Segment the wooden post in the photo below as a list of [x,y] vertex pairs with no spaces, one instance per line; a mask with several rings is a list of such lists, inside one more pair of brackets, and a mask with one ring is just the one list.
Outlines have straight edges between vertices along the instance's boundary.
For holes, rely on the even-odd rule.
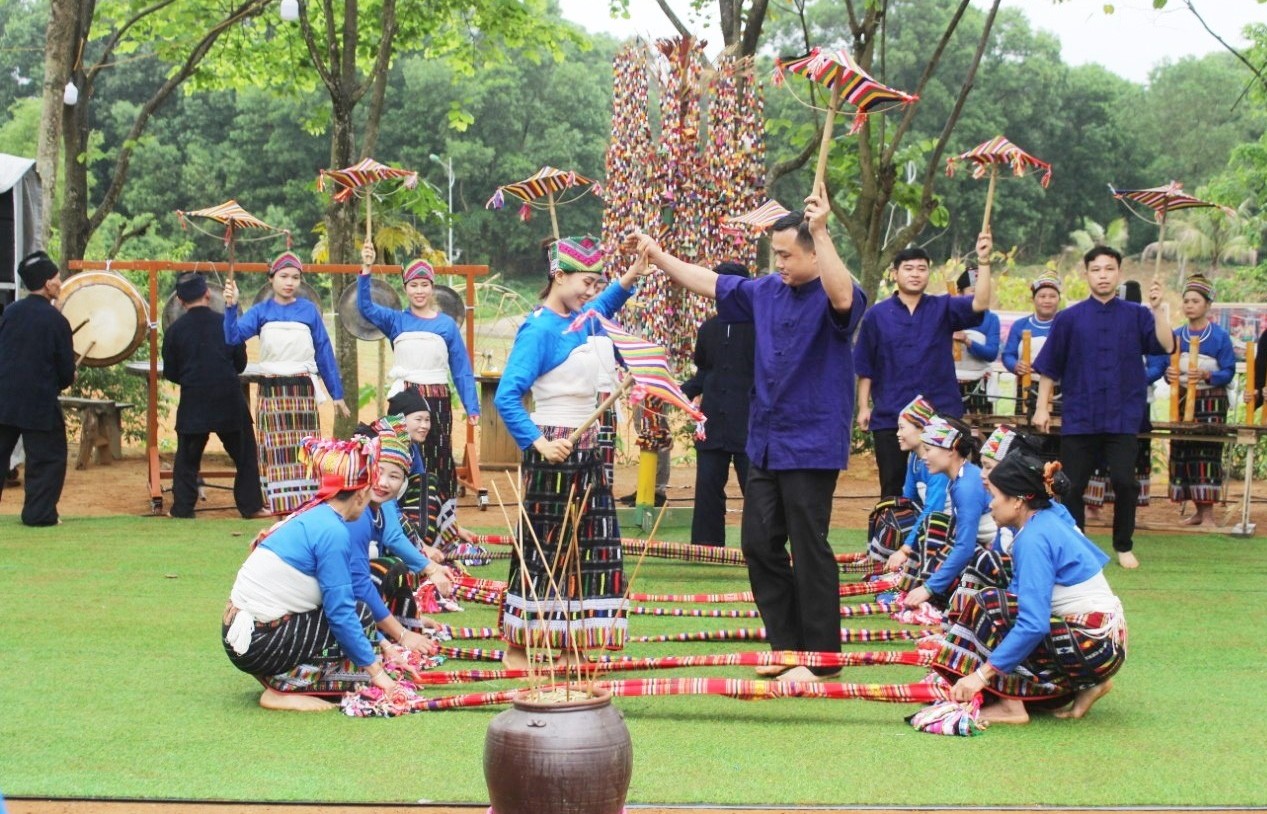
[[1256,344],[1251,341],[1246,343],[1245,356],[1246,373],[1245,378],[1245,392],[1250,396],[1246,404],[1246,415],[1244,424],[1253,424],[1255,419],[1258,384],[1255,380],[1255,362]]
[[1189,343],[1188,376],[1186,391],[1186,401],[1183,420],[1192,423],[1195,419],[1195,404],[1198,378],[1200,373],[1199,368],[1199,347],[1200,341],[1197,336],[1192,336]]
[[990,233],[990,225],[993,201],[994,200],[998,170],[998,163],[991,163],[991,168],[983,219],[982,231],[986,233]]
[[812,192],[816,192],[824,182],[827,162],[830,151],[834,121],[842,96],[842,88],[838,85],[832,89],[831,99],[826,114],[817,161]]
[[[1022,332],[1021,345],[1021,359],[1027,366],[1031,364],[1031,345],[1032,333],[1029,329]],[[1024,373],[1021,378],[1022,398],[1025,398],[1028,391],[1031,385],[1031,373]]]
[[[1171,387],[1169,411],[1171,423],[1177,423],[1180,417],[1179,406],[1179,384],[1177,380]],[[1176,342],[1175,349],[1171,354],[1170,367],[1178,372],[1180,353],[1177,340]]]

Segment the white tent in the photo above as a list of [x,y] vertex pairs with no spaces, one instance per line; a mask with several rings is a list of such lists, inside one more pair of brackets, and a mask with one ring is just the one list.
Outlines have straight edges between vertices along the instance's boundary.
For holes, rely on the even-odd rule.
[[41,188],[34,160],[0,153],[0,303],[13,301],[18,295],[16,268],[21,258],[38,248],[41,218],[40,206]]

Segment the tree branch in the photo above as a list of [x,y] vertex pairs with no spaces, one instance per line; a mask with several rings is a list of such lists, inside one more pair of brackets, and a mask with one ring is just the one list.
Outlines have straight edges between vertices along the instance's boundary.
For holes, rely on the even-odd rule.
[[[397,32],[396,0],[385,0],[381,16],[383,31],[372,75],[372,89],[361,151],[361,158],[369,157],[375,150],[380,130],[391,57],[394,46],[394,38]],[[354,106],[364,92],[364,85],[354,96]]]
[[159,0],[161,1],[148,8],[142,10],[127,20],[106,38],[101,56],[91,69],[85,70],[85,76],[89,81],[94,78],[96,74],[106,67],[114,50],[127,31],[146,17],[172,4],[176,0]]
[[754,56],[758,47],[765,17],[768,9],[768,0],[754,0],[748,14],[748,20],[743,32],[740,56]]
[[1191,0],[1185,0],[1185,4],[1189,10],[1197,19],[1205,30],[1248,68],[1267,89],[1267,78],[1244,56],[1210,28],[1206,22],[1197,11]]
[[267,6],[270,0],[248,0],[208,31],[192,50],[177,72],[168,78],[164,83],[141,108],[127,136],[122,143],[110,183],[100,203],[88,220],[88,234],[92,234],[101,224],[114,207],[123,188],[135,147],[153,114],[179,85],[195,72],[199,64],[221,35],[231,27],[252,16],[259,15]]
[[316,42],[306,4],[300,3],[300,17],[301,35],[315,70],[332,98],[338,91],[338,81],[331,71],[337,57],[337,51],[333,36],[333,10],[329,0],[325,1],[323,8],[327,22],[327,56],[330,62],[324,62]]
[[682,37],[691,37],[693,36],[689,29],[683,24],[669,5],[667,0],[657,0],[657,3],[670,22]]

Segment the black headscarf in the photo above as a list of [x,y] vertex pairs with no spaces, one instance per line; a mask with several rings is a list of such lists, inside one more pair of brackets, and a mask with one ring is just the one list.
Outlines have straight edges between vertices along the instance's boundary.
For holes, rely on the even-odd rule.
[[406,388],[389,399],[387,413],[391,415],[408,415],[418,412],[430,412],[431,409],[426,399],[416,390],[412,388]]

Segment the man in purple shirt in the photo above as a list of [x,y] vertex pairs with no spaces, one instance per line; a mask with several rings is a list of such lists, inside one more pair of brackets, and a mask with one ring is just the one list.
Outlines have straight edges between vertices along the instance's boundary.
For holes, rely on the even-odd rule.
[[978,268],[977,283],[972,296],[935,296],[925,293],[930,279],[930,258],[922,248],[908,248],[896,254],[891,271],[896,290],[890,298],[876,303],[863,319],[853,352],[857,377],[858,428],[872,433],[882,496],[902,495],[907,457],[898,444],[896,433],[898,413],[916,396],[922,394],[942,416],[958,418],[964,414],[953,354],[953,337],[956,332],[980,325],[990,304],[992,285],[990,270],[991,236],[982,232],[977,241]]
[[1098,457],[1106,464],[1116,496],[1113,527],[1113,546],[1123,568],[1138,568],[1138,561],[1132,551],[1138,486],[1134,472],[1137,449],[1136,436],[1147,412],[1147,380],[1142,357],[1171,352],[1174,347],[1167,304],[1163,302],[1160,284],[1154,280],[1149,292],[1150,309],[1117,296],[1121,275],[1121,254],[1112,248],[1096,245],[1083,257],[1091,297],[1056,314],[1049,336],[1032,367],[1041,376],[1033,427],[1045,434],[1051,427],[1050,403],[1055,381],[1062,389],[1061,464],[1071,483],[1064,502],[1079,528],[1085,528],[1083,493]]
[[[806,199],[805,211],[792,212],[772,225],[771,238],[777,274],[749,279],[720,275],[667,254],[651,237],[635,232],[625,241],[687,290],[717,300],[718,316],[725,322],[752,322],[755,327],[754,380],[746,451],[750,461],[740,536],[752,587],[773,650],[840,652],[838,570],[827,538],[836,480],[848,461],[854,377],[850,340],[866,308],[866,297],[836,252],[827,228],[829,208],[822,188]],[[839,669],[797,667],[782,673],[785,680],[814,680],[839,673]]]

